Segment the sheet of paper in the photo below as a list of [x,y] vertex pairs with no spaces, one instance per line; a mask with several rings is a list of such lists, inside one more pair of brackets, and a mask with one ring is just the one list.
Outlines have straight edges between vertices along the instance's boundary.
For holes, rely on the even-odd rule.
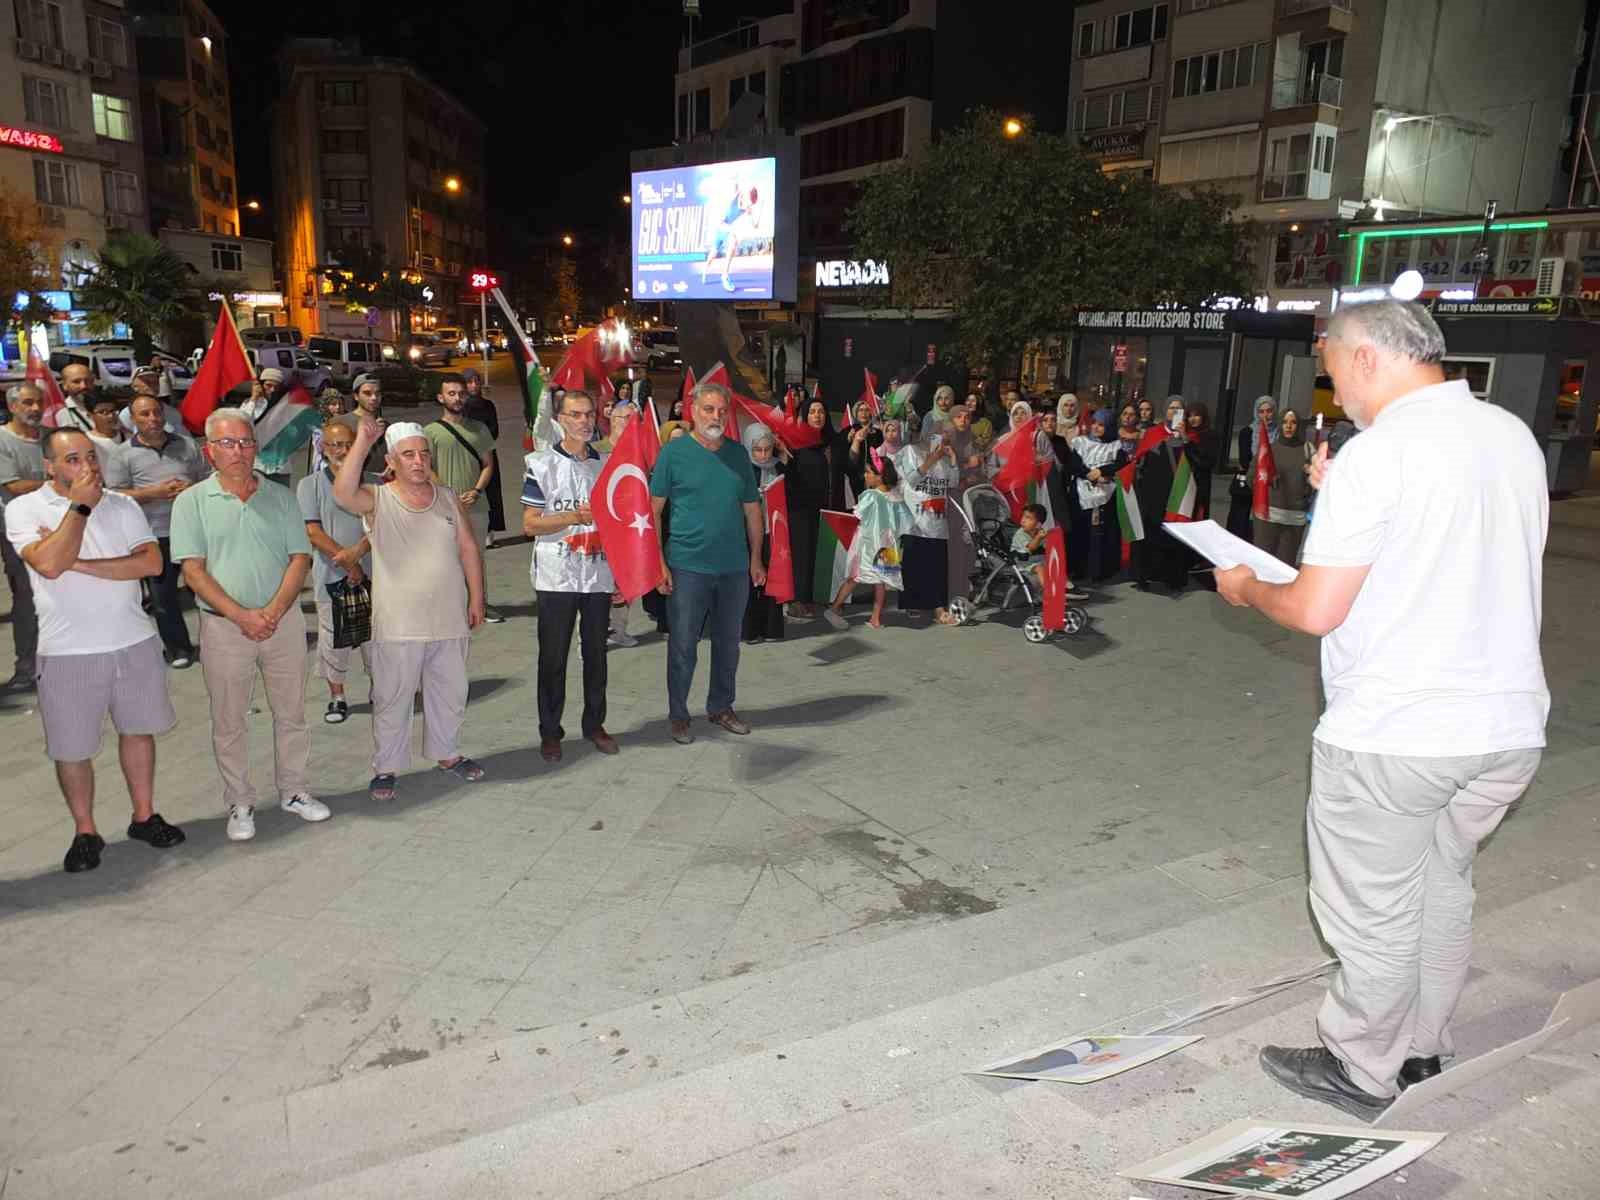
[[1531,1054],[1556,1037],[1568,1022],[1564,1019],[1544,1027],[1532,1034],[1460,1063],[1421,1083],[1410,1086],[1373,1123],[1377,1127],[1403,1118],[1436,1099],[1504,1069],[1512,1063]]
[[1257,547],[1237,537],[1212,520],[1191,522],[1164,522],[1163,528],[1174,537],[1184,542],[1218,567],[1225,568],[1241,565],[1249,566],[1257,577],[1266,582],[1282,584],[1291,582],[1299,575],[1296,569]]
[[1021,1055],[1011,1057],[978,1069],[970,1073],[1020,1079],[1083,1084],[1099,1081],[1167,1055],[1201,1040],[1201,1036],[1144,1036],[1085,1034],[1054,1042]]

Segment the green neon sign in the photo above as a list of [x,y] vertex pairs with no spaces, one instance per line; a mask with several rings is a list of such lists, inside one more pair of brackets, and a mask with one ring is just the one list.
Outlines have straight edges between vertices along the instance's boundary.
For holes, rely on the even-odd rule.
[[[1386,239],[1432,235],[1482,232],[1483,224],[1479,222],[1468,224],[1375,230],[1364,230],[1356,234],[1356,257],[1352,275],[1352,286],[1360,283],[1368,239]],[[1490,231],[1510,231],[1548,228],[1549,224],[1546,220],[1493,222],[1489,226]]]

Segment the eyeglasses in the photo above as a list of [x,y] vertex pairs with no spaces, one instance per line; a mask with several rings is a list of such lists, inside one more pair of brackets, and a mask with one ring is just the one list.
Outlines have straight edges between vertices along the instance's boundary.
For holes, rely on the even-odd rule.
[[211,445],[225,450],[244,449],[256,448],[257,442],[255,438],[240,438],[222,437],[224,438],[209,439]]

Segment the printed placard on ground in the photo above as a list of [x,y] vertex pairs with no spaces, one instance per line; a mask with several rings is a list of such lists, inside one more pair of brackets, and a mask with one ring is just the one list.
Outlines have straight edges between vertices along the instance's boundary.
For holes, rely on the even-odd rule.
[[1420,1083],[1411,1085],[1374,1121],[1375,1126],[1399,1119],[1439,1098],[1500,1070],[1537,1050],[1561,1033],[1567,1022],[1563,1020],[1544,1027],[1532,1034],[1460,1063]]
[[1018,1079],[1081,1084],[1097,1082],[1157,1059],[1202,1040],[1202,1036],[1103,1035],[1082,1035],[1049,1043],[1023,1055],[1010,1057],[970,1073]]
[[1182,1148],[1117,1173],[1126,1178],[1242,1196],[1261,1195],[1329,1200],[1350,1194],[1415,1161],[1443,1140],[1444,1133],[1391,1130],[1374,1131],[1360,1126],[1327,1126],[1242,1120],[1230,1124]]

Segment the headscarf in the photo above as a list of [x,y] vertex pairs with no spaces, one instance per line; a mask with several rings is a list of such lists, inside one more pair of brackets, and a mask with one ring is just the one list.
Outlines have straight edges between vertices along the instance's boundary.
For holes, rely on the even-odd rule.
[[1275,431],[1272,440],[1275,444],[1292,447],[1304,446],[1305,438],[1306,421],[1296,413],[1297,419],[1296,431],[1292,436],[1283,430],[1281,423],[1274,426]]
[[[1086,432],[1083,410],[1078,406],[1078,399],[1074,393],[1064,393],[1059,397],[1056,409],[1058,429],[1058,434],[1069,438],[1081,432]],[[1067,410],[1069,401],[1078,411],[1070,416]]]
[[1090,419],[1090,423],[1101,423],[1105,431],[1104,441],[1108,442],[1118,440],[1118,432],[1115,418],[1109,408],[1102,408],[1094,411]]
[[[1277,402],[1275,397],[1269,394],[1263,394],[1255,400],[1253,408],[1253,416],[1250,428],[1250,441],[1252,455],[1260,444],[1261,424],[1259,413],[1259,408],[1264,401],[1272,403],[1276,415],[1277,407]],[[1279,425],[1275,418],[1268,426],[1268,440],[1269,444],[1277,442],[1279,435]]]
[[685,423],[679,420],[668,420],[661,425],[660,436],[663,447],[670,441],[677,430],[685,428]]
[[[757,473],[759,487],[765,489],[778,475],[777,440],[772,430],[764,424],[757,422],[750,422],[741,429],[741,440]],[[764,440],[771,440],[773,444],[773,453],[766,464],[755,464],[754,453],[757,444]]]
[[975,455],[981,457],[970,423],[965,431],[959,429],[956,420],[952,419],[939,428],[944,435],[946,444],[951,445],[955,452],[960,483],[963,487],[982,480],[982,463],[975,469],[970,469],[964,464]]
[[1012,405],[1009,411],[1010,431],[1015,431],[1033,417],[1033,410],[1027,402],[1020,400]]

